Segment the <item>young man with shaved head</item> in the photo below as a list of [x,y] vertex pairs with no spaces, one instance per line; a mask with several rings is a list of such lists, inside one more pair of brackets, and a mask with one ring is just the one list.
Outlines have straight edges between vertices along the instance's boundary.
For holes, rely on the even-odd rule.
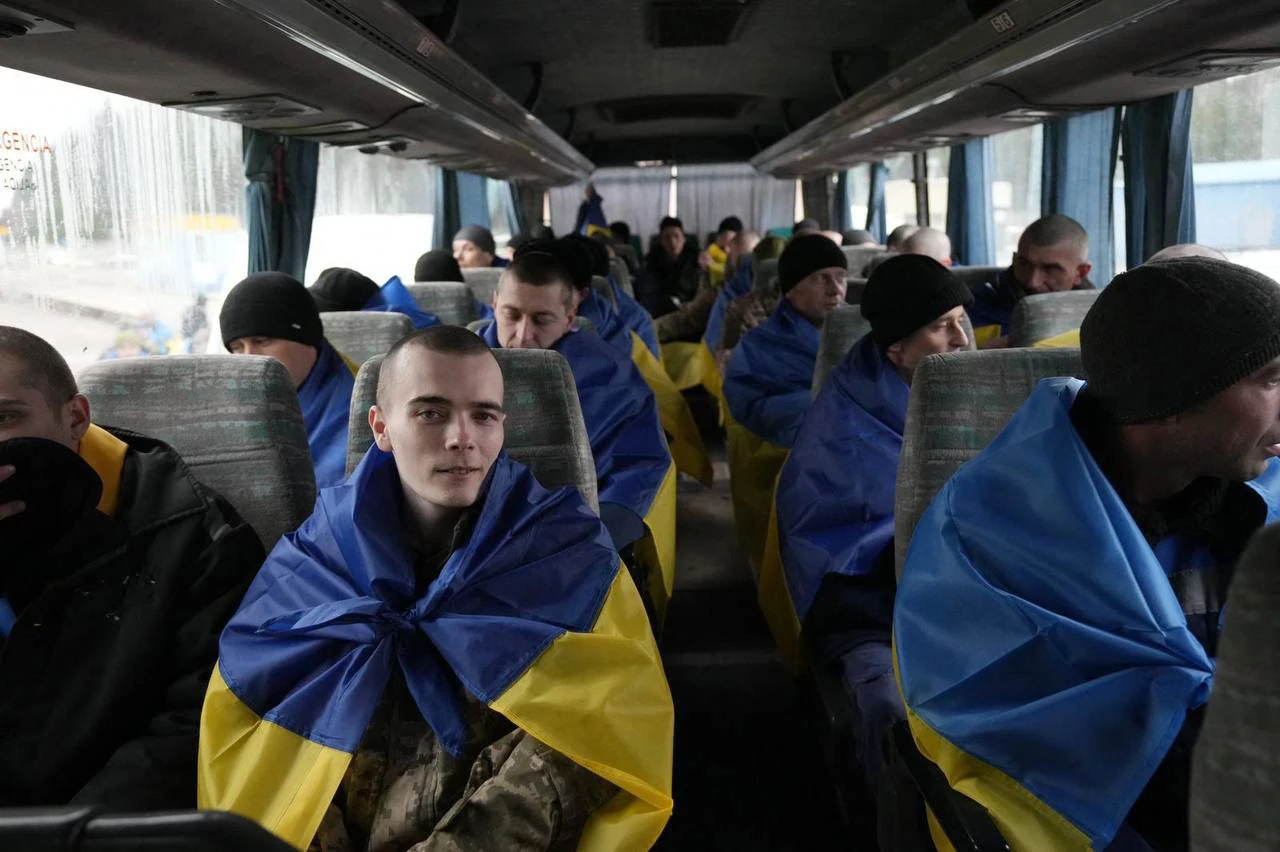
[[0,805],[11,807],[81,804],[119,812],[193,808],[200,703],[217,653],[218,636],[264,558],[259,539],[226,502],[197,481],[174,449],[155,439],[92,422],[90,403],[79,391],[68,365],[47,342],[21,329],[0,325],[0,721]]
[[276,546],[224,634],[205,706],[201,744],[200,805],[248,815],[299,849],[380,850],[646,848],[656,840],[670,811],[672,704],[641,601],[601,522],[574,488],[546,489],[505,451],[504,381],[498,363],[483,340],[461,327],[439,326],[415,332],[392,348],[381,365],[375,405],[368,411],[375,442],[347,482],[321,492],[314,515]]
[[953,264],[951,240],[947,234],[939,230],[929,227],[921,227],[913,233],[903,242],[901,253],[911,255],[919,255],[928,257],[945,267],[949,267]]

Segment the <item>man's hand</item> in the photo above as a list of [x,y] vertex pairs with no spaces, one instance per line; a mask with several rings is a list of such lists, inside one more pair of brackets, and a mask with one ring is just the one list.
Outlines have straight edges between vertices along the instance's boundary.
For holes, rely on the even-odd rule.
[[708,251],[701,251],[698,256],[698,264],[699,268],[705,271],[709,269],[712,261]]
[[[19,500],[2,503],[0,503],[0,520],[13,516],[21,512],[26,508],[24,503]],[[14,475],[16,471],[15,467],[11,465],[0,466],[0,483],[4,482]]]

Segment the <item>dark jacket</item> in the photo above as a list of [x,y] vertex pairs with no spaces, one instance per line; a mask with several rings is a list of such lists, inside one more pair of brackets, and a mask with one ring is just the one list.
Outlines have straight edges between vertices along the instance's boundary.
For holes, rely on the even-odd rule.
[[699,281],[698,251],[690,242],[679,257],[671,258],[660,245],[655,245],[646,258],[645,266],[635,283],[636,298],[655,318],[677,310],[679,304],[693,299],[697,293]]
[[127,444],[115,518],[94,511],[51,551],[5,573],[12,578],[3,591],[19,618],[0,646],[0,806],[23,806],[91,803],[116,811],[191,808],[195,806],[198,723],[207,682],[217,653],[219,635],[265,557],[259,539],[225,501],[197,482],[176,451],[156,440],[113,428],[112,433]]
[[[987,281],[974,290],[975,301],[967,310],[974,329],[992,325],[1000,326],[1001,334],[1006,334],[1013,307],[1027,294],[1014,275],[1011,266],[1001,271],[994,281]],[[1086,290],[1095,289],[1095,285],[1085,277],[1072,289],[1077,290]]]

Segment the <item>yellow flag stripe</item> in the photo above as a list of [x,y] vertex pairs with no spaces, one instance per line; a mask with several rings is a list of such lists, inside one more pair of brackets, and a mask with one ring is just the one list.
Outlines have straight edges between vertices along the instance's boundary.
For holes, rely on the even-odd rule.
[[118,508],[120,487],[124,463],[128,448],[125,443],[97,425],[90,424],[80,443],[79,452],[83,460],[95,471],[102,483],[102,490],[96,510],[108,516],[113,516]]
[[659,361],[636,334],[632,331],[632,359],[646,382],[655,395],[662,427],[669,437],[670,451],[678,469],[709,486],[713,479],[712,468],[695,421],[687,404]]
[[796,672],[802,671],[806,664],[801,639],[801,625],[783,571],[778,530],[776,499],[770,513],[758,590],[758,597],[762,612],[784,660]]
[[1035,343],[1032,348],[1040,348],[1044,349],[1053,348],[1080,348],[1080,329],[1074,329],[1042,340]]

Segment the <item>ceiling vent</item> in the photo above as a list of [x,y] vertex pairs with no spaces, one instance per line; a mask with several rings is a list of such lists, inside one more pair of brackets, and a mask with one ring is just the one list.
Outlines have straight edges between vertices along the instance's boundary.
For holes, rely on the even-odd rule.
[[738,118],[749,104],[754,102],[755,98],[745,95],[675,95],[639,97],[599,103],[597,107],[605,119],[616,124],[629,124],[645,122],[677,120],[730,120]]
[[738,36],[750,0],[703,0],[696,2],[689,0],[656,0],[650,5],[648,34],[650,43],[658,48],[702,47],[727,45]]
[[283,96],[274,94],[235,99],[166,103],[162,105],[214,118],[249,125],[318,114],[321,110]]
[[1280,65],[1280,50],[1269,49],[1265,50],[1206,50],[1136,72],[1140,76],[1154,76],[1204,81],[1248,74]]

